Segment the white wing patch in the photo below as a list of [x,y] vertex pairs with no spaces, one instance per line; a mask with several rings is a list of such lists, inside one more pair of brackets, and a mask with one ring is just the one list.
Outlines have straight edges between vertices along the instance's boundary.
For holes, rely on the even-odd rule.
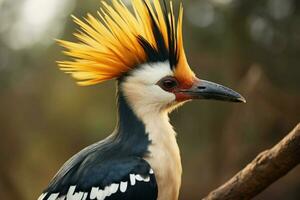
[[70,187],[67,194],[66,199],[67,200],[85,200],[87,197],[87,193],[81,192],[75,192],[76,186],[70,186]]
[[127,181],[125,182],[121,182],[120,186],[120,190],[122,193],[126,192],[127,186],[128,185]]
[[[110,185],[105,187],[103,190],[98,187],[92,187],[91,189],[89,198],[92,200],[105,200],[105,198],[111,196],[111,195],[117,193],[120,189],[120,192],[125,193],[128,188],[129,184],[127,181],[125,182],[120,182],[120,184],[114,183]],[[45,198],[48,194],[49,193],[44,193],[37,199],[39,200],[86,200],[88,197],[88,192],[75,192],[76,188],[75,184],[74,186],[70,186],[67,195],[59,197],[59,193],[53,193],[46,199]],[[130,174],[129,177],[130,181],[130,185],[133,186],[135,185],[137,181],[142,182],[150,182],[150,176],[143,176],[139,174]],[[150,169],[149,174],[154,174],[154,173],[152,169]]]
[[58,198],[59,194],[60,193],[53,193],[53,195],[52,193],[48,199],[49,200],[56,200]]
[[130,174],[130,180],[131,186],[134,186],[136,182],[135,175],[134,174]]

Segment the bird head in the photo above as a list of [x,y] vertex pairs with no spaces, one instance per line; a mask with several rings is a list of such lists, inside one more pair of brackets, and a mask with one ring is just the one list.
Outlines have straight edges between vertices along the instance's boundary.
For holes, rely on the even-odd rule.
[[112,79],[117,79],[119,82],[119,89],[132,105],[138,109],[142,109],[146,112],[166,110],[169,111],[187,101],[195,99],[211,99],[235,102],[245,102],[245,99],[238,93],[224,86],[197,78],[187,61],[183,45],[182,28],[183,8],[180,4],[179,13],[177,19],[175,17],[172,2],[168,4],[164,1],[162,6],[159,1],[139,0],[132,0],[133,13],[123,4],[121,0],[112,0],[112,6],[103,1],[103,5],[96,18],[90,14],[83,20],[73,17],[75,22],[80,26],[80,30],[74,35],[80,42],[73,42],[58,40],[61,45],[66,48],[65,54],[71,57],[71,61],[62,61],[58,62],[61,69],[78,80],[78,84],[84,86],[100,83]]

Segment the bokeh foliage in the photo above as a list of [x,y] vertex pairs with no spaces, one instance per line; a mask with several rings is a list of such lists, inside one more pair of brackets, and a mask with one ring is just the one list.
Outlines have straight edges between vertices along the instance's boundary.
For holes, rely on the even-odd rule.
[[[173,125],[178,133],[178,141],[181,147],[183,165],[184,169],[181,199],[198,199],[223,182],[244,166],[259,152],[270,147],[283,137],[300,119],[300,1],[292,0],[265,0],[261,1],[245,0],[184,0],[185,13],[184,26],[185,48],[191,65],[200,78],[212,80],[229,86],[241,92],[249,103],[242,105],[203,101],[189,103],[171,115]],[[88,12],[95,14],[100,4],[98,0],[77,1],[73,0],[0,0],[0,131],[1,135],[0,146],[0,198],[8,200],[13,199],[28,200],[36,198],[62,164],[71,156],[84,147],[106,137],[113,130],[116,120],[114,81],[86,88],[76,86],[73,80],[59,71],[54,61],[62,59],[61,49],[54,43],[54,38],[73,39],[72,33],[76,28],[69,17],[71,13],[82,17]],[[292,200],[300,198],[300,169],[298,168],[265,191],[256,199],[279,199]]]

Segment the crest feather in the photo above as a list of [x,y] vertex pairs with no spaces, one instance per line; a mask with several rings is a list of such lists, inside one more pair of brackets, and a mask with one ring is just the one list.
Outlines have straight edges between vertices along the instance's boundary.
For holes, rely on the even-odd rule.
[[117,78],[141,64],[148,62],[156,62],[169,60],[171,69],[175,71],[176,77],[183,79],[192,79],[194,75],[187,63],[183,47],[182,34],[182,26],[183,8],[181,4],[177,24],[175,20],[172,1],[170,2],[169,9],[164,0],[164,10],[158,0],[132,0],[133,13],[125,6],[121,0],[112,0],[112,6],[102,0],[102,7],[98,13],[98,18],[87,13],[87,17],[81,20],[72,15],[74,21],[81,29],[73,35],[78,39],[78,42],[71,42],[58,39],[58,43],[66,49],[65,54],[71,57],[71,61],[58,61],[60,69],[70,74],[77,80],[79,85],[90,85],[99,83],[110,79]]

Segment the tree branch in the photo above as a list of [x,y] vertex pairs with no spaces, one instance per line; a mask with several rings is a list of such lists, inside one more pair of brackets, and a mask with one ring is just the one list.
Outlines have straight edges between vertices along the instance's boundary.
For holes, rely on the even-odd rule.
[[300,122],[287,136],[271,149],[265,151],[259,154],[254,160],[227,182],[212,192],[202,200],[245,200],[253,198],[277,180],[286,174],[290,171],[300,163]]

